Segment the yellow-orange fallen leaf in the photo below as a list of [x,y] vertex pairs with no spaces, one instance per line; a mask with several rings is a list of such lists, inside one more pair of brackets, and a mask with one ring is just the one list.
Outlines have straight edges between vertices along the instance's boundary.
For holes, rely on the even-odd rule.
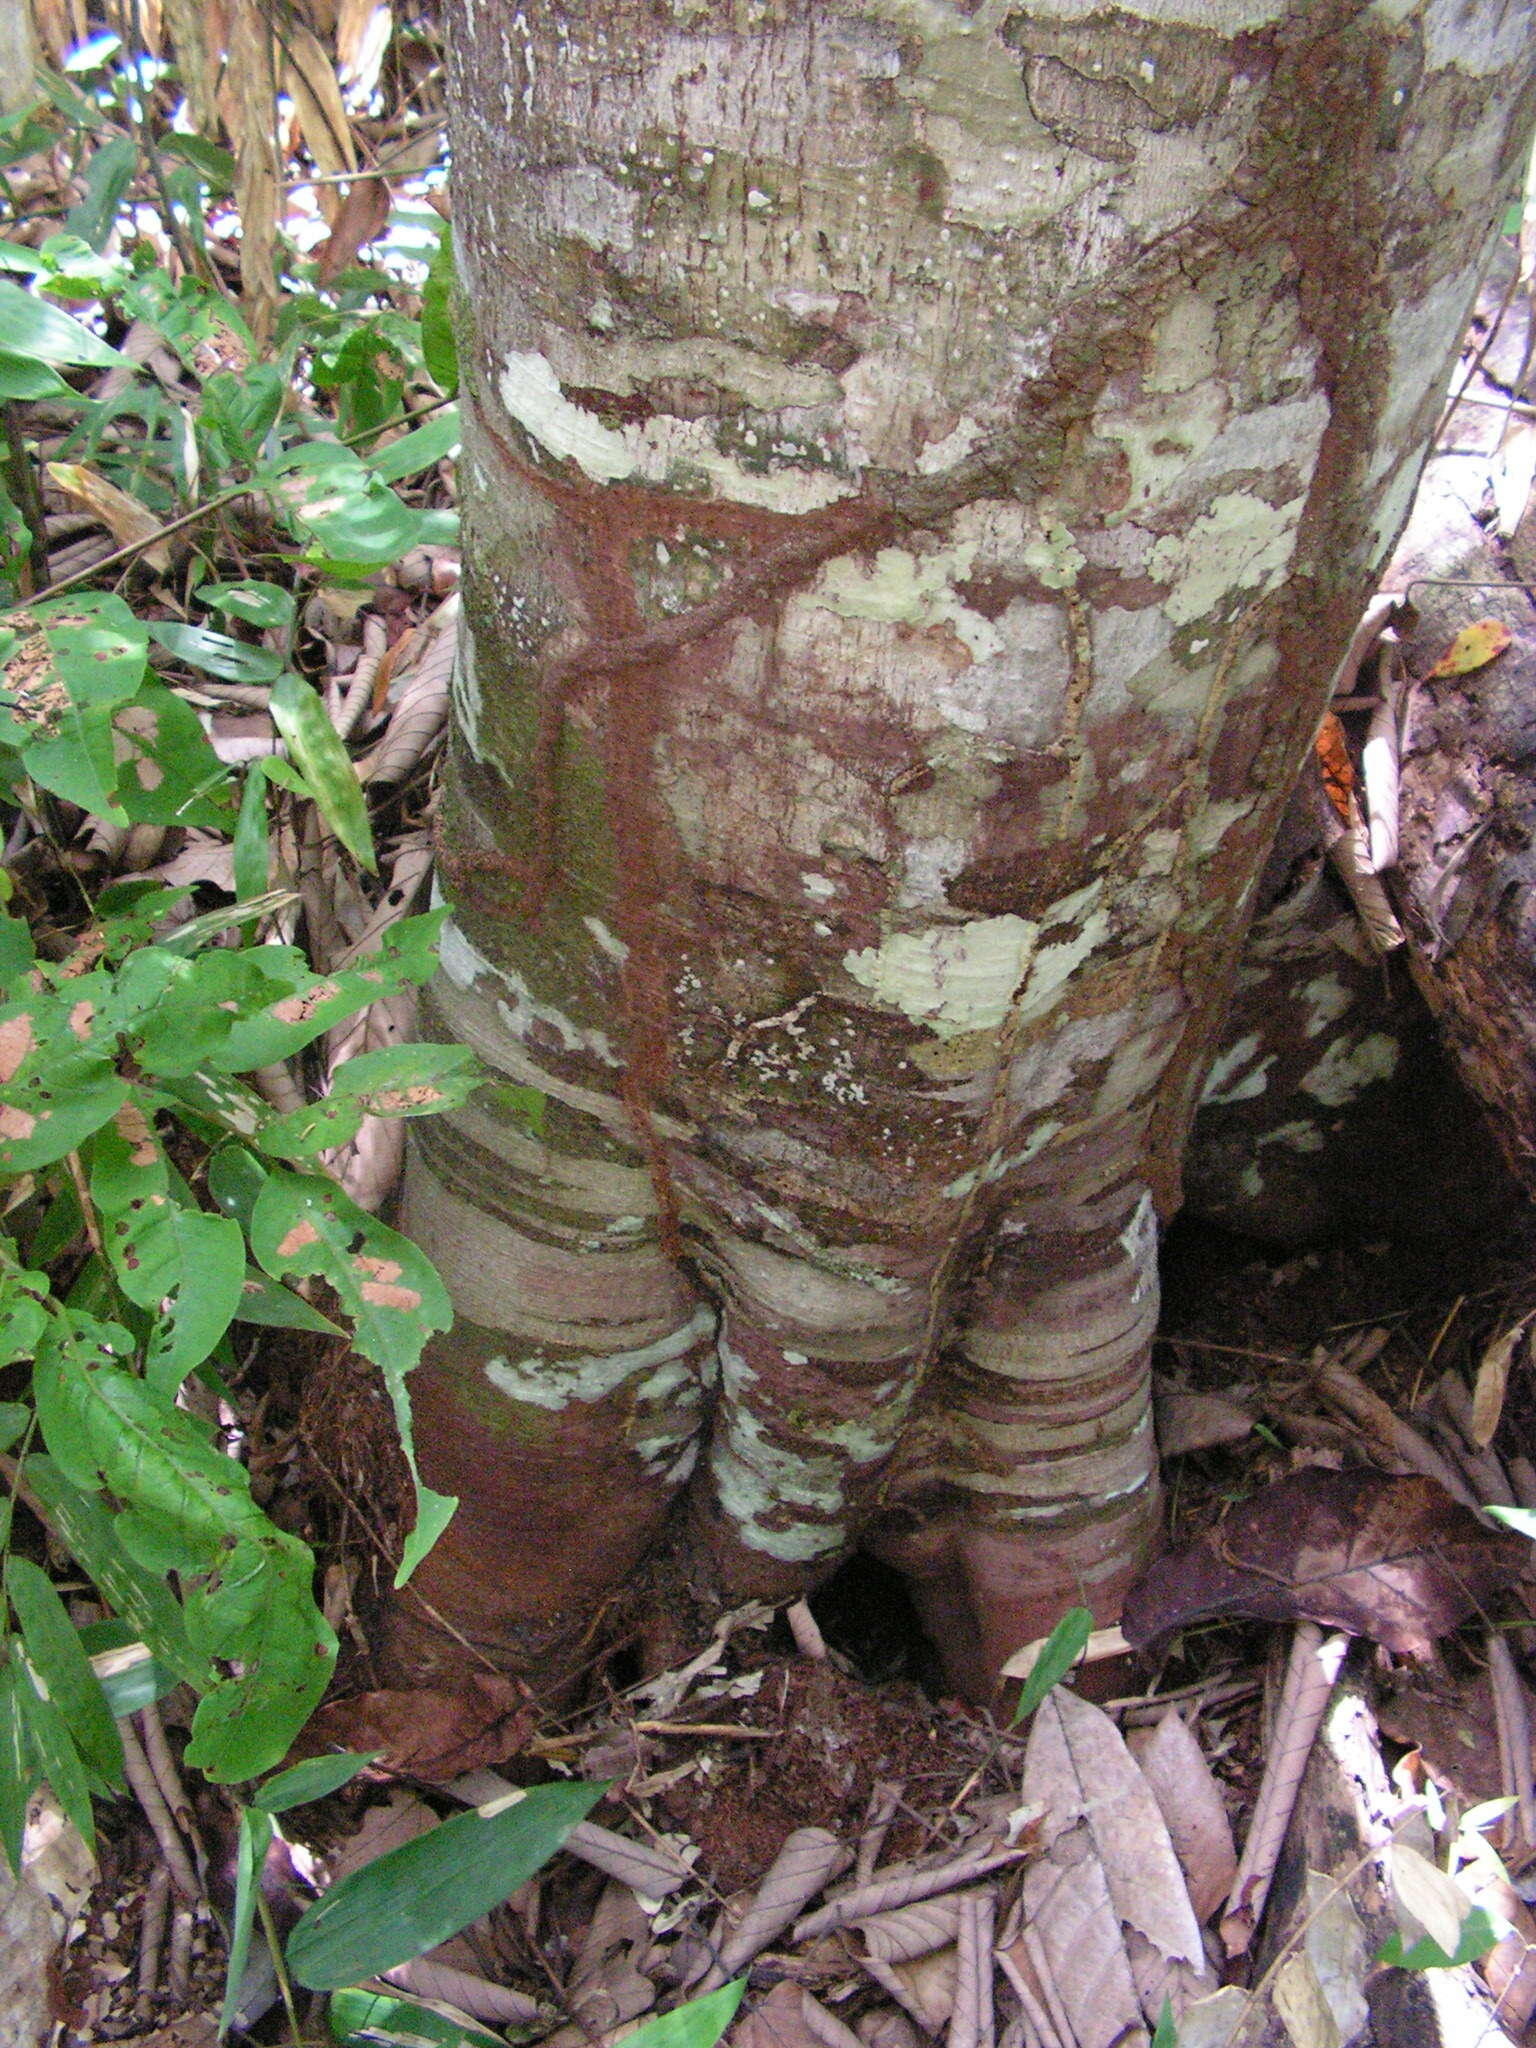
[[1512,637],[1511,630],[1497,620],[1485,619],[1470,624],[1459,631],[1446,651],[1428,672],[1425,680],[1469,673],[1488,663],[1509,645]]
[[119,546],[141,546],[145,562],[156,574],[164,574],[170,566],[170,552],[166,542],[155,539],[162,523],[137,500],[84,465],[51,462],[46,465],[48,478],[62,493],[106,526]]

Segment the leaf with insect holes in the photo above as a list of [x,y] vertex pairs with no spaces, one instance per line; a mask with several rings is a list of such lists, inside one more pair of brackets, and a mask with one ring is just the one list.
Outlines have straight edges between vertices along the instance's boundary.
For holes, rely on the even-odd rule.
[[415,1486],[417,1514],[395,1581],[401,1586],[441,1533],[458,1502],[424,1487],[417,1472],[406,1376],[418,1360],[428,1334],[448,1329],[453,1313],[443,1284],[421,1250],[350,1201],[330,1179],[278,1170],[271,1172],[255,1203],[250,1226],[251,1247],[259,1263],[277,1280],[292,1274],[321,1276],[329,1283],[354,1326],[354,1346],[380,1367],[392,1403],[401,1444]]
[[1485,619],[1468,625],[1459,631],[1446,651],[1427,672],[1425,681],[1469,673],[1487,664],[1508,647],[1513,637],[1510,629],[1497,620]]
[[255,1139],[262,1151],[274,1157],[305,1158],[344,1143],[355,1135],[365,1117],[415,1117],[463,1103],[479,1084],[480,1073],[470,1048],[427,1043],[383,1047],[345,1061],[334,1074],[328,1094],[320,1101],[271,1118]]

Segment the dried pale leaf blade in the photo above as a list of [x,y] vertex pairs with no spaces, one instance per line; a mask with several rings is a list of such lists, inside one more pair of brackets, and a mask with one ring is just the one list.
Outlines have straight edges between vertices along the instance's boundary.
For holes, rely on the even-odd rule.
[[1499,621],[1485,618],[1462,628],[1455,636],[1450,646],[1427,673],[1426,681],[1469,673],[1485,665],[1508,647],[1512,638],[1511,630]]
[[1081,2048],[1113,2048],[1143,2017],[1127,1955],[1120,1920],[1109,1894],[1102,1866],[1090,1854],[1074,1864],[1062,1864],[1052,1856],[1026,1870],[1023,1895],[1025,1915],[1040,1938],[1056,1994],[1065,2006]]
[[1168,1710],[1147,1741],[1133,1751],[1156,1800],[1186,1878],[1192,1907],[1202,1925],[1227,1896],[1238,1864],[1231,1829],[1220,1788],[1191,1729],[1175,1709]]
[[1141,1773],[1113,1722],[1100,1709],[1069,1692],[1057,1691],[1042,1705],[1026,1754],[1022,1785],[1023,1800],[1042,1805],[1041,1838],[1051,1849],[1066,1832],[1085,1826],[1118,1916],[1164,1954],[1203,1968],[1203,1947],[1178,1860],[1151,1787]]
[[1491,1444],[1501,1418],[1510,1371],[1518,1349],[1536,1313],[1534,1310],[1497,1335],[1486,1348],[1479,1363],[1472,1395],[1471,1424],[1474,1443],[1481,1449]]
[[1518,1541],[1493,1534],[1434,1481],[1417,1474],[1402,1476],[1310,1468],[1281,1480],[1244,1502],[1194,1543],[1158,1561],[1126,1595],[1122,1623],[1128,1639],[1138,1647],[1196,1620],[1225,1615],[1274,1620],[1306,1618],[1369,1637],[1400,1654],[1419,1654],[1493,1599],[1521,1571],[1526,1557]]
[[763,1879],[747,1911],[737,1928],[722,1944],[717,1969],[728,1975],[746,1964],[783,1931],[809,1902],[852,1860],[849,1852],[832,1832],[815,1826],[792,1830]]

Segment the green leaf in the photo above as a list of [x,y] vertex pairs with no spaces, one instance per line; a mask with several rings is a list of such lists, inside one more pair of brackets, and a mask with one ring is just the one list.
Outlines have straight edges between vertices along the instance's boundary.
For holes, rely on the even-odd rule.
[[60,375],[47,364],[38,359],[0,350],[0,399],[27,401],[42,399],[74,399],[76,395]]
[[377,872],[366,801],[354,767],[317,694],[292,671],[283,672],[273,686],[270,709],[275,724],[301,770],[324,820],[362,868]]
[[114,1225],[113,1257],[124,1292],[140,1306],[160,1310],[165,1319],[150,1344],[144,1367],[145,1383],[164,1396],[173,1396],[188,1373],[208,1359],[241,1305],[245,1268],[244,1238],[237,1223],[169,1202],[165,1208]]
[[197,135],[171,132],[161,135],[158,146],[164,154],[182,159],[196,169],[215,194],[226,194],[233,191],[235,171],[233,154]]
[[446,395],[453,396],[458,389],[458,366],[452,320],[452,295],[455,283],[451,235],[445,226],[440,234],[422,293],[421,340],[424,363],[429,375]]
[[1493,1504],[1489,1504],[1485,1512],[1517,1533],[1536,1540],[1536,1512],[1529,1509]]
[[625,2038],[626,2045],[632,2040],[638,2048],[712,2048],[734,2016],[745,1992],[747,1980],[743,1977],[713,1992],[692,2000],[673,2010],[645,2022]]
[[1010,1723],[1015,1726],[1039,1706],[1053,1686],[1066,1676],[1081,1656],[1093,1629],[1093,1614],[1085,1606],[1068,1609],[1050,1633],[1024,1683]]
[[8,1658],[0,1666],[0,1841],[13,1871],[19,1873],[28,1802],[40,1782],[40,1773],[35,1763],[13,1665]]
[[354,1136],[365,1116],[410,1117],[429,1114],[466,1101],[481,1081],[472,1050],[461,1046],[412,1044],[386,1047],[347,1060],[334,1075],[330,1093],[320,1101],[273,1117],[256,1138],[263,1152],[279,1157],[304,1158],[344,1143]]
[[285,669],[282,656],[269,649],[238,640],[205,627],[168,621],[151,621],[147,631],[156,642],[180,660],[222,680],[259,686],[275,682]]
[[241,1299],[233,1319],[260,1326],[302,1330],[331,1335],[343,1335],[341,1328],[290,1289],[281,1286],[254,1268],[247,1268]]
[[47,1575],[28,1560],[12,1555],[5,1564],[5,1585],[19,1625],[28,1660],[66,1724],[71,1737],[93,1772],[115,1790],[123,1785],[122,1748],[115,1721],[77,1631]]
[[112,722],[117,769],[116,803],[131,822],[228,830],[232,810],[231,777],[215,753],[193,708],[160,683],[145,681],[131,702],[114,712]]
[[[26,1271],[6,1258],[0,1264],[0,1365],[31,1358],[49,1326],[50,1283],[46,1273]],[[7,1433],[15,1411],[20,1408],[23,1428],[29,1412],[21,1404],[3,1403]],[[6,1434],[6,1442],[14,1441],[14,1435]]]
[[113,1620],[90,1624],[80,1630],[82,1646],[86,1650],[111,1715],[117,1720],[161,1699],[179,1683],[174,1673],[159,1663],[144,1643],[135,1640],[128,1625]]
[[0,278],[0,349],[48,363],[103,368],[127,366],[126,359],[74,319],[46,301],[5,278]]
[[552,1857],[607,1789],[605,1783],[538,1786],[509,1804],[458,1815],[343,1878],[299,1920],[287,1943],[287,1963],[296,1981],[313,1990],[335,1990],[406,1962],[453,1936],[504,1899]]
[[126,1086],[91,1041],[91,995],[58,997],[44,990],[26,1001],[0,1006],[0,1035],[14,1063],[12,1075],[0,1088],[0,1107],[5,1112],[0,1127],[0,1169],[15,1173],[31,1171],[64,1157],[114,1115],[127,1097]]
[[346,2048],[425,2048],[505,2048],[505,2038],[465,2021],[451,2019],[428,2005],[401,1996],[345,1987],[336,1991],[329,2001],[327,2020],[334,2038]]
[[65,232],[80,237],[92,251],[102,251],[138,165],[138,142],[132,135],[117,135],[104,143],[92,153],[84,172],[85,196],[66,215]]
[[226,2034],[236,2019],[248,1959],[262,1868],[274,1832],[268,1814],[247,1808],[240,1811],[235,1863],[236,1892],[230,1924],[226,1988],[219,2021],[219,2035]]
[[96,1586],[109,1606],[151,1651],[157,1662],[196,1690],[204,1690],[213,1680],[208,1664],[194,1655],[188,1642],[182,1612],[160,1573],[146,1572],[126,1551],[117,1535],[112,1514],[95,1499],[68,1481],[54,1459],[35,1455],[27,1460],[27,1478],[56,1536]]
[[292,624],[296,613],[296,600],[291,592],[273,583],[255,579],[234,582],[218,582],[199,586],[193,593],[197,600],[214,610],[261,628],[285,629]]
[[1165,1993],[1150,2048],[1178,2048],[1178,2031],[1174,2018],[1169,1997]]
[[337,1753],[309,1758],[267,1780],[252,1797],[252,1804],[266,1813],[277,1814],[324,1797],[350,1781],[384,1752],[375,1751],[367,1753]]
[[1405,1948],[1401,1934],[1394,1931],[1382,1946],[1373,1960],[1377,1964],[1413,1970],[1459,1967],[1478,1960],[1496,1946],[1505,1930],[1496,1924],[1483,1906],[1469,1904],[1454,1953],[1449,1954],[1429,1936],[1422,1936]]
[[408,432],[367,457],[368,466],[383,482],[394,483],[415,476],[445,458],[457,454],[462,438],[457,407],[447,407],[426,425]]
[[24,1433],[31,1419],[31,1410],[26,1404],[17,1402],[0,1402],[0,1450],[9,1449]]
[[48,1694],[46,1684],[30,1664],[20,1639],[13,1635],[8,1646],[16,1696],[30,1749],[56,1800],[89,1847],[94,1848],[94,1827],[89,1785],[81,1759],[62,1716]]
[[394,1583],[402,1586],[446,1526],[458,1502],[423,1486],[417,1469],[406,1376],[416,1363],[428,1334],[448,1329],[453,1315],[444,1285],[420,1249],[356,1206],[330,1179],[275,1170],[256,1201],[250,1228],[251,1249],[260,1264],[276,1279],[292,1273],[320,1275],[328,1282],[353,1325],[354,1347],[380,1367],[392,1402],[400,1443],[415,1485],[417,1515]]
[[259,895],[267,888],[271,870],[270,847],[266,797],[269,784],[266,763],[259,759],[250,763],[245,776],[232,847],[233,878],[237,897],[243,900]]

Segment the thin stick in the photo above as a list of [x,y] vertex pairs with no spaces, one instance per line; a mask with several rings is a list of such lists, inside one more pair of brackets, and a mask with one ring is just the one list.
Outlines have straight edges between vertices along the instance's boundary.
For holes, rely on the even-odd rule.
[[1505,1789],[1516,1798],[1520,1832],[1527,1845],[1536,1845],[1536,1790],[1532,1774],[1532,1736],[1528,1699],[1507,1641],[1498,1631],[1490,1631],[1486,1639],[1491,1687],[1498,1720],[1501,1752],[1507,1755]]
[[159,1986],[160,1962],[166,1927],[171,1875],[163,1862],[151,1874],[146,1891],[139,1933],[136,2016],[147,2019],[151,2014],[153,1997]]
[[871,1793],[865,1823],[858,1847],[855,1871],[855,1884],[861,1886],[871,1883],[880,1856],[899,1807],[903,1788],[888,1781],[877,1781]]
[[190,1988],[190,1966],[193,1928],[193,1914],[190,1905],[177,1906],[172,1922],[167,1975],[167,1988],[172,2000],[186,2000]]

